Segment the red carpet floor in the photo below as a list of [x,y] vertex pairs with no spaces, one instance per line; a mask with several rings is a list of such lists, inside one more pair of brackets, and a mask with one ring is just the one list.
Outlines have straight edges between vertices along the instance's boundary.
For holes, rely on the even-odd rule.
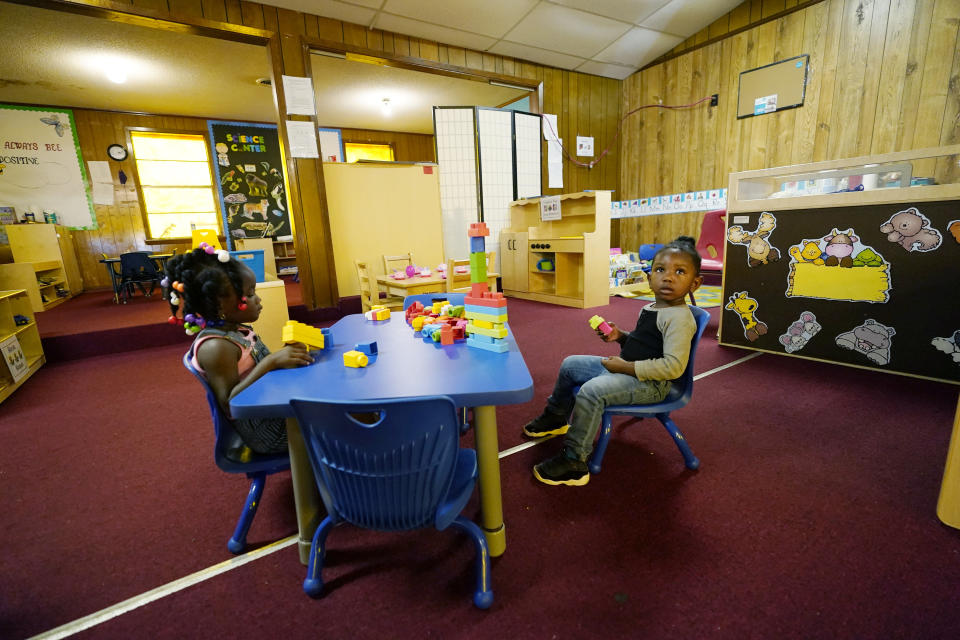
[[[550,488],[533,481],[529,467],[557,447],[553,441],[506,457],[501,464],[508,549],[493,565],[494,607],[483,613],[471,605],[472,551],[456,532],[372,533],[341,526],[330,535],[325,598],[311,601],[300,590],[304,571],[292,546],[132,611],[78,634],[98,638],[268,637],[397,638],[960,638],[960,533],[936,520],[935,505],[957,398],[957,387],[765,354],[697,381],[693,402],[675,415],[703,466],[690,473],[660,425],[644,421],[617,430],[600,473],[584,488]],[[0,407],[1,549],[0,638],[24,638],[56,627],[230,558],[225,546],[245,493],[245,482],[216,470],[211,455],[212,433],[201,389],[179,365],[180,344],[48,365]],[[629,326],[640,304],[615,298],[607,309],[575,310],[511,300],[511,324],[536,384],[533,403],[498,408],[501,450],[521,442],[520,425],[541,409],[563,355],[604,351],[585,325],[594,312]],[[295,533],[289,480],[271,477],[249,539],[255,547]],[[698,373],[738,359],[749,353],[716,345],[716,308],[697,357]]]

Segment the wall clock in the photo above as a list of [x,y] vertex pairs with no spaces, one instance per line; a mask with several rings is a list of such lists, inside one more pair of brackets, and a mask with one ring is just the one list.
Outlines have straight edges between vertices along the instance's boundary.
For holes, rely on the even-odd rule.
[[119,144],[112,144],[108,146],[107,151],[110,158],[116,161],[122,161],[126,159],[128,154],[127,149],[123,146]]

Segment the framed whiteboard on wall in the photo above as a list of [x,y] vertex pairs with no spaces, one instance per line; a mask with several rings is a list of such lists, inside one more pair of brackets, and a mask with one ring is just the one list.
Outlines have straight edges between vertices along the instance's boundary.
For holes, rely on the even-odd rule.
[[740,73],[737,116],[740,119],[801,106],[804,102],[809,63],[809,54],[803,54]]
[[345,150],[342,138],[342,133],[340,129],[327,128],[319,127],[318,134],[320,146],[320,154],[323,162],[345,162]]
[[0,205],[13,206],[19,214],[32,210],[41,215],[45,211],[56,213],[58,222],[73,229],[97,230],[96,214],[90,194],[90,184],[84,167],[72,111],[63,109],[53,109],[0,104]]

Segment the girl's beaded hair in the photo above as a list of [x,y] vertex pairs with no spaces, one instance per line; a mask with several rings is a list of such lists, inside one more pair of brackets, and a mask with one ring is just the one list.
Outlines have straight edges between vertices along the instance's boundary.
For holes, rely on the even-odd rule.
[[701,257],[696,248],[696,242],[694,238],[687,236],[678,236],[678,237],[658,250],[654,258],[662,252],[667,250],[674,249],[680,251],[689,255],[694,264],[696,271],[695,275],[700,276],[701,261]]
[[[166,264],[166,276],[162,282],[164,297],[169,303],[171,311],[170,324],[183,323],[188,334],[194,334],[206,326],[217,326],[221,324],[219,304],[219,297],[225,293],[228,286],[232,286],[238,298],[243,296],[243,289],[240,263],[231,259],[229,252],[216,249],[202,242],[200,247],[184,254],[171,257]],[[183,320],[176,318],[182,302]]]

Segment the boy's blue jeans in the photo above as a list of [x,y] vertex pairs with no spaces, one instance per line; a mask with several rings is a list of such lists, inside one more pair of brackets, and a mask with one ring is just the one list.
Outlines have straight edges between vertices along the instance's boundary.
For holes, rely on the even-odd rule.
[[[635,376],[610,372],[604,367],[600,356],[574,355],[565,358],[561,366],[553,392],[547,401],[547,409],[552,413],[570,417],[570,427],[565,437],[565,446],[581,460],[586,461],[592,451],[604,408],[611,405],[648,404],[658,402],[669,393],[671,382],[663,380],[639,380]],[[574,396],[574,388],[580,386],[579,392]]]

